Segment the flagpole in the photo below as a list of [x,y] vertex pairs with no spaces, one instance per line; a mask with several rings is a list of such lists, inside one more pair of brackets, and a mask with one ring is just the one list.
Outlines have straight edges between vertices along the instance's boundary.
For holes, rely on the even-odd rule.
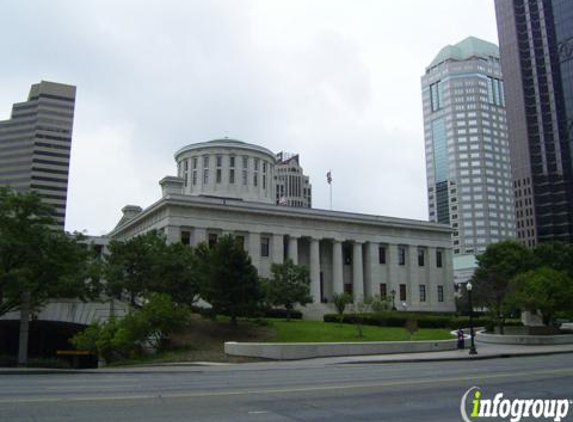
[[332,211],[333,208],[332,203],[332,182],[328,185],[330,185],[330,210]]
[[330,196],[330,209],[332,212],[332,170],[329,170],[326,175],[327,177],[327,183],[329,184]]

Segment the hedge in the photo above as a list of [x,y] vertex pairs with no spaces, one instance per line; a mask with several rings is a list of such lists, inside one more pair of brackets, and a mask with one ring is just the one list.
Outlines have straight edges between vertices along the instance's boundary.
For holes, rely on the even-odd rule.
[[[371,325],[393,327],[404,327],[409,319],[417,321],[419,328],[445,328],[454,330],[460,327],[467,327],[469,323],[469,318],[465,316],[428,315],[428,314],[409,312],[383,312],[381,313],[369,313],[361,315],[357,315],[352,313],[344,314],[342,322],[352,324],[359,322],[365,325]],[[490,317],[481,316],[472,318],[474,327],[492,327],[494,324]],[[325,322],[340,322],[340,318],[338,314],[326,314],[323,318]],[[521,325],[521,321],[517,320],[506,320],[505,326],[517,326]]]

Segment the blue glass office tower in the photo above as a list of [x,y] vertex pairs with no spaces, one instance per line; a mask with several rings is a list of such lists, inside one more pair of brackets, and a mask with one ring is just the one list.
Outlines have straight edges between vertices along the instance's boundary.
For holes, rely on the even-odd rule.
[[503,72],[506,76],[507,106],[513,181],[516,205],[518,238],[525,244],[531,246],[539,242],[552,240],[573,241],[573,33],[573,0],[495,0]]
[[422,82],[429,212],[430,220],[450,225],[454,230],[452,238],[455,267],[457,258],[466,256],[472,260],[473,255],[483,252],[488,244],[515,237],[515,215],[509,158],[503,77],[501,71],[498,46],[470,36],[457,44],[444,47],[426,69]]

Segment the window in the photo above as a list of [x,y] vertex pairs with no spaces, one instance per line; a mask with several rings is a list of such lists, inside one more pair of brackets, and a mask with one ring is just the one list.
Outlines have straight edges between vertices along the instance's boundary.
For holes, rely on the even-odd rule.
[[246,186],[248,183],[248,156],[242,156],[242,169],[243,167],[242,174],[242,182],[243,186]]
[[343,261],[344,265],[352,265],[352,256],[353,252],[352,249],[352,245],[347,243],[343,243],[342,247],[343,257]]
[[425,285],[421,285],[419,286],[420,302],[426,302],[426,287]]
[[380,286],[380,300],[382,300],[382,301],[387,299],[387,284],[385,283],[381,283]]
[[262,183],[262,187],[265,191],[266,190],[267,184],[267,163],[265,162],[263,162],[263,168]]
[[444,294],[443,287],[442,285],[438,285],[437,288],[438,298],[438,302],[444,302]]
[[259,158],[255,158],[254,161],[253,181],[253,186],[258,186],[258,182],[259,176],[258,178],[259,166]]
[[215,233],[210,233],[208,236],[208,243],[209,247],[214,247],[217,243],[218,239],[218,235]]
[[229,182],[230,184],[234,184],[235,182],[235,156],[231,155],[229,158]]
[[269,257],[270,253],[270,238],[267,236],[262,236],[261,239],[261,257]]
[[442,252],[441,250],[437,250],[436,253],[436,266],[439,268],[441,268],[443,264],[442,263]]
[[182,244],[186,245],[190,245],[190,241],[191,233],[188,231],[181,231],[180,240]]
[[381,246],[379,248],[379,264],[386,264],[386,251],[385,247]]
[[419,248],[418,251],[418,265],[420,266],[424,266],[425,264],[425,253],[423,249]]
[[406,251],[405,247],[399,246],[398,251],[398,262],[400,266],[404,266],[406,261]]
[[222,183],[222,155],[216,155],[216,183]]
[[399,300],[401,301],[405,301],[407,300],[406,289],[406,285],[404,284],[400,284],[399,287]]
[[209,174],[209,156],[207,155],[205,156],[203,156],[203,184],[208,184]]
[[438,110],[443,107],[443,81],[439,81],[430,85],[430,92],[431,110],[434,111]]

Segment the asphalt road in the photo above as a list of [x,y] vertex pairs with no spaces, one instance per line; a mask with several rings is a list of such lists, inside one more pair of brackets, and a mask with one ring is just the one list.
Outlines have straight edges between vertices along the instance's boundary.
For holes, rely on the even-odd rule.
[[[0,422],[44,421],[120,421],[131,422],[162,421],[420,421],[460,421],[460,403],[462,395],[472,386],[480,386],[484,399],[502,391],[507,398],[573,399],[573,354],[485,360],[397,364],[330,364],[326,361],[313,361],[249,364],[214,367],[171,367],[142,372],[107,371],[102,373],[0,375]],[[565,420],[573,421],[573,406]]]

